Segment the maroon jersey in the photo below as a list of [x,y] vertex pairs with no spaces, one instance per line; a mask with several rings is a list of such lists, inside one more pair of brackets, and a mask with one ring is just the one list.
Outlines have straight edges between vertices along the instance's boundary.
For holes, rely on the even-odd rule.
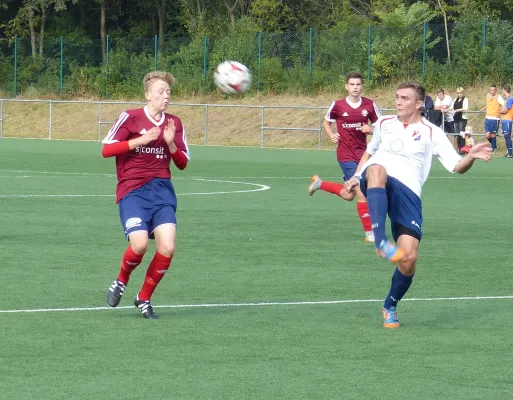
[[161,132],[158,139],[147,145],[138,147],[126,153],[116,156],[116,166],[118,182],[116,193],[116,202],[120,201],[126,194],[144,185],[154,178],[162,178],[169,179],[171,175],[170,169],[171,155],[168,146],[163,137],[163,132],[168,120],[173,119],[176,129],[174,142],[178,149],[189,159],[189,151],[183,126],[180,119],[174,115],[163,113],[159,121],[155,120],[148,112],[146,107],[123,111],[103,141],[104,144],[126,141],[139,137],[155,126],[160,127]]
[[330,122],[336,122],[337,129],[340,136],[337,151],[337,158],[339,162],[354,161],[358,163],[363,155],[367,147],[367,135],[361,132],[362,125],[367,124],[370,119],[371,123],[376,122],[380,114],[375,103],[370,99],[361,96],[359,103],[351,103],[347,99],[342,99],[332,102],[326,114],[325,119]]

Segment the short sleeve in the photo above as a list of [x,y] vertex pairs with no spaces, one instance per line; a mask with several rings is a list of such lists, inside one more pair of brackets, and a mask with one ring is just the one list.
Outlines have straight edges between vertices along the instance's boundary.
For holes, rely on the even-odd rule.
[[129,135],[131,131],[130,127],[130,123],[129,114],[125,111],[120,114],[120,115],[115,123],[111,128],[102,142],[103,144],[107,144],[124,141],[128,140]]
[[433,151],[433,155],[437,157],[442,164],[449,172],[453,173],[455,169],[456,165],[461,160],[461,156],[457,154],[457,153],[447,136],[440,128],[434,126],[432,135]]
[[174,143],[179,151],[183,152],[187,159],[190,160],[190,153],[185,132],[185,129],[181,121],[178,117],[173,116],[169,118],[173,118],[176,128]]
[[369,115],[369,119],[373,125],[374,124],[378,121],[378,120],[381,115],[381,111],[380,110],[377,106],[375,102],[372,102],[373,107],[372,110],[371,114]]
[[374,125],[374,128],[372,138],[370,142],[368,143],[366,151],[370,154],[373,155],[375,154],[379,147],[381,139],[381,127],[383,120],[383,118],[379,118]]
[[325,118],[327,121],[331,122],[335,122],[337,117],[336,112],[335,105],[335,101],[333,101],[330,106],[326,113]]

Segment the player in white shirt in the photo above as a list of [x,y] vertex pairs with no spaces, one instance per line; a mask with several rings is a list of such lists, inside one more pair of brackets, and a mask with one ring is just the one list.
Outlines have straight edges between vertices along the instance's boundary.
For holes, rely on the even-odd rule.
[[[422,206],[420,197],[422,186],[428,177],[433,156],[437,157],[449,172],[462,174],[469,170],[476,159],[489,160],[493,154],[491,148],[485,143],[475,145],[464,158],[459,156],[445,134],[441,129],[421,117],[421,109],[425,96],[425,90],[418,82],[406,82],[399,85],[396,95],[396,116],[381,117],[375,124],[373,137],[362,158],[354,177],[347,181],[345,187],[347,191],[352,191],[359,185],[362,192],[367,198],[378,255],[398,265],[392,278],[391,288],[383,306],[384,328],[396,328],[400,325],[397,316],[396,307],[411,285],[415,269],[422,232]],[[385,225],[387,213],[390,219],[393,237],[397,244],[387,239]]]
[[437,92],[437,98],[434,104],[434,109],[442,111],[444,116],[444,122],[443,126],[444,130],[447,134],[451,134],[455,133],[454,126],[454,113],[451,109],[453,101],[450,95],[445,95],[444,89],[439,89]]

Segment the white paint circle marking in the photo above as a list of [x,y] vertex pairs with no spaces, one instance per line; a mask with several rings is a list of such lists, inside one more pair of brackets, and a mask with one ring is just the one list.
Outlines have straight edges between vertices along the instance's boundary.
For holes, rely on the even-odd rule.
[[[199,195],[233,194],[234,193],[246,193],[264,191],[268,190],[272,187],[265,185],[247,182],[231,181],[214,179],[198,178],[193,179],[193,180],[209,182],[226,183],[240,185],[248,185],[256,188],[244,190],[221,191],[207,192],[178,193],[178,196]],[[115,195],[99,194],[22,194],[18,195],[0,195],[0,198],[56,198],[60,197],[65,198],[88,197],[115,197]]]

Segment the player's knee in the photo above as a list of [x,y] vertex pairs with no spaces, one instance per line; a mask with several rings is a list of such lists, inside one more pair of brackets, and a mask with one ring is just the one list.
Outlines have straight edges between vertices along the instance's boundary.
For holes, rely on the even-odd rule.
[[146,253],[148,245],[148,241],[146,240],[130,240],[130,245],[132,249],[136,254],[143,255]]
[[355,196],[354,192],[347,192],[344,188],[342,191],[341,189],[340,196],[341,198],[347,201],[351,201],[353,200]]
[[492,138],[491,137],[491,134],[488,132],[485,133],[485,138],[488,139]]
[[157,251],[164,256],[169,258],[173,257],[173,256],[175,252],[175,247],[174,243],[159,243],[157,247]]
[[415,271],[416,262],[418,257],[418,252],[416,251],[409,251],[411,252],[406,252],[406,253],[401,263],[401,271],[403,274],[410,275],[414,273]]
[[387,177],[387,173],[385,168],[380,165],[376,164],[368,167],[366,173],[366,177],[367,183],[369,187],[384,186],[386,183]]

